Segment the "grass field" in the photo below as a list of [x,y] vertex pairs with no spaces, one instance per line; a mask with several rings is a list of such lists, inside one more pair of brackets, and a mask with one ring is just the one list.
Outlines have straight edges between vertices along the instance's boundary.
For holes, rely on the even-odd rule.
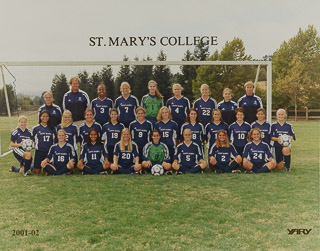
[[[0,250],[170,250],[299,250],[319,250],[319,122],[293,122],[297,140],[293,145],[292,172],[276,171],[269,174],[252,175],[240,174],[213,174],[208,170],[203,174],[154,177],[150,175],[109,176],[83,176],[79,175],[55,177],[40,176],[24,177],[16,173],[9,173],[8,169],[16,161],[11,154],[0,159],[1,190]],[[308,235],[300,234],[288,235],[288,229],[312,229]],[[28,236],[13,236],[14,230],[28,230]],[[31,230],[38,231],[39,236],[32,236]]]

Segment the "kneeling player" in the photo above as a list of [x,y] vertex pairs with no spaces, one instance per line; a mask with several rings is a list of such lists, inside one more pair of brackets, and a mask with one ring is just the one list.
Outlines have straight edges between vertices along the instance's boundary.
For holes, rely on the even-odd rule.
[[235,148],[230,142],[228,138],[227,132],[222,129],[218,131],[216,141],[214,145],[211,148],[208,155],[209,161],[209,163],[212,167],[217,169],[223,172],[231,173],[232,172],[237,172],[235,171],[241,172],[238,170],[234,170],[242,161],[241,157],[237,152]]
[[[291,124],[287,122],[286,121],[286,113],[284,109],[280,109],[276,112],[277,120],[277,121],[272,124],[271,127],[271,138],[274,142],[275,151],[275,155],[278,169],[283,169],[284,165],[289,173],[291,171],[290,167],[291,159],[291,141],[296,140],[294,132]],[[290,136],[290,145],[288,146],[282,146],[280,143],[280,136],[285,134]]]
[[70,172],[74,167],[74,165],[76,157],[75,151],[72,145],[68,143],[66,143],[66,131],[62,129],[60,129],[57,134],[58,134],[58,143],[55,144],[50,147],[49,152],[46,158],[41,163],[41,167],[45,170],[46,170],[48,174],[57,175],[61,175]]
[[139,158],[138,147],[135,142],[132,141],[130,132],[128,128],[124,128],[121,133],[121,140],[115,146],[114,152],[113,163],[111,166],[112,173],[115,174],[124,174],[141,173],[142,166],[139,163]]
[[243,166],[247,171],[257,173],[269,172],[273,170],[276,166],[276,162],[272,157],[268,144],[262,141],[261,132],[259,128],[253,128],[249,133],[248,139],[249,143],[245,145],[243,156]]
[[110,168],[110,163],[108,160],[108,155],[105,149],[103,144],[101,142],[99,137],[98,132],[95,128],[91,128],[88,135],[87,142],[83,145],[81,150],[80,159],[77,165],[78,169],[82,171],[82,174],[107,174],[106,170]]
[[171,169],[171,164],[168,162],[170,161],[169,152],[168,148],[164,143],[160,142],[160,132],[156,130],[154,130],[151,135],[152,139],[152,142],[147,143],[143,149],[143,155],[144,161],[142,162],[142,166],[145,170],[146,171],[150,173],[153,165],[158,164],[162,165],[165,171],[165,174],[172,174]]
[[177,146],[174,157],[174,161],[172,165],[173,169],[177,171],[177,174],[190,173],[194,173],[201,172],[206,168],[207,164],[204,159],[202,151],[199,146],[195,143],[191,141],[192,136],[192,132],[191,129],[185,129],[183,132],[184,141]]

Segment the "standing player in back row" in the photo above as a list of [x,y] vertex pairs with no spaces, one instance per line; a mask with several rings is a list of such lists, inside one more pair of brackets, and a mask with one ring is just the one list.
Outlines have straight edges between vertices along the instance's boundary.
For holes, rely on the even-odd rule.
[[89,97],[87,93],[79,89],[80,81],[81,80],[77,77],[72,77],[69,82],[69,84],[71,88],[68,92],[66,92],[63,98],[63,110],[70,110],[72,114],[73,122],[85,120],[84,119],[84,113],[87,108],[90,108],[90,102]]
[[256,96],[253,92],[254,88],[254,83],[251,81],[247,81],[244,86],[245,88],[246,94],[239,99],[238,102],[238,106],[244,108],[245,117],[245,121],[251,124],[257,119],[256,117],[257,109],[262,108],[263,108],[263,105],[260,97]]
[[145,115],[146,119],[150,121],[153,125],[154,126],[157,121],[157,116],[160,109],[164,104],[163,97],[159,91],[157,87],[157,83],[153,80],[150,80],[148,83],[149,94],[144,95],[142,98],[141,103],[141,107],[142,107],[146,110],[146,114]]
[[229,126],[230,125],[234,122],[236,121],[235,114],[235,109],[239,108],[238,107],[238,104],[235,102],[231,100],[232,96],[232,90],[228,88],[225,88],[223,91],[223,96],[224,100],[218,103],[218,108],[221,112],[223,121]]
[[193,106],[198,112],[200,120],[205,127],[211,120],[212,118],[212,112],[216,107],[217,109],[217,104],[216,100],[209,96],[210,92],[209,87],[207,84],[202,84],[200,88],[201,93],[201,97],[196,100]]

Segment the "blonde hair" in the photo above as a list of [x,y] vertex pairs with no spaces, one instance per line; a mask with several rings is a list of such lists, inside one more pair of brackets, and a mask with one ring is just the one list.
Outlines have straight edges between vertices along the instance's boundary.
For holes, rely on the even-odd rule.
[[61,124],[61,128],[64,128],[68,126],[65,121],[64,116],[70,116],[71,118],[71,124],[73,123],[72,114],[70,110],[65,110],[62,115]]
[[217,132],[216,141],[215,143],[217,148],[223,147],[222,143],[221,145],[219,138],[218,140],[218,136],[221,132],[222,133],[225,135],[225,142],[224,142],[226,146],[224,147],[228,148],[230,147],[230,143],[227,132],[223,129],[221,129]]
[[200,87],[200,92],[203,87],[207,87],[209,90],[209,94],[211,94],[211,92],[210,88],[208,84],[202,84]]
[[258,131],[260,135],[260,140],[262,140],[262,137],[261,132],[259,128],[255,128],[251,129],[248,135],[248,142],[250,142],[254,139],[253,138],[252,136],[254,131]]
[[224,89],[222,94],[224,95],[225,92],[228,91],[231,93],[232,96],[232,90],[230,88],[226,88]]
[[185,89],[180,85],[182,84],[176,83],[172,85],[172,90],[177,87],[179,87],[181,90],[182,91]]
[[159,110],[157,117],[158,122],[159,121],[162,121],[163,117],[162,119],[162,113],[161,115],[162,111],[162,110],[167,109],[168,113],[169,117],[168,115],[169,120],[172,120],[172,118],[169,108],[165,106],[162,106]]
[[285,110],[281,108],[277,110],[276,115],[277,116],[279,112],[284,112],[285,116],[285,120],[287,118],[287,114]]
[[186,131],[190,131],[191,135],[192,134],[192,130],[189,128],[187,128],[183,130],[183,136]]
[[72,77],[69,81],[69,85],[73,84],[72,83],[72,81],[77,80],[80,85],[81,81],[79,77]]
[[53,96],[52,92],[47,91],[47,93],[46,91],[43,95],[43,99],[44,98],[46,97],[44,96],[51,95],[52,98]]
[[132,152],[133,147],[132,146],[131,134],[129,129],[128,128],[124,128],[121,132],[120,146],[120,150],[121,152],[125,150],[125,143],[124,145],[122,134],[126,132],[128,132],[129,136],[128,149],[128,151]]
[[122,82],[120,86],[120,91],[122,94],[122,89],[125,85],[126,86],[130,89],[129,92],[130,94],[131,92],[131,87],[129,83],[127,82]]
[[19,123],[21,119],[26,119],[26,121],[28,121],[27,117],[24,115],[22,115],[18,117],[18,123]]
[[140,106],[136,108],[136,115],[139,111],[143,111],[144,115],[146,112],[146,110],[142,107]]
[[155,95],[158,100],[159,100],[164,97],[163,96],[159,91],[157,85],[158,85],[156,81],[152,80],[151,79],[148,83],[148,88],[150,84],[154,83],[156,87]]
[[254,87],[254,83],[251,81],[247,81],[244,85],[245,88],[250,85]]
[[64,133],[65,137],[66,135],[66,131],[63,129],[59,129],[57,132],[57,134],[60,132]]
[[92,109],[88,108],[84,111],[84,115],[85,115],[89,112],[91,112],[94,116],[94,111]]
[[218,112],[220,115],[220,121],[223,122],[222,115],[221,111],[220,110],[216,108],[217,109],[213,109],[212,114],[212,121],[211,119],[210,123],[214,123],[214,116],[213,118],[214,112]]

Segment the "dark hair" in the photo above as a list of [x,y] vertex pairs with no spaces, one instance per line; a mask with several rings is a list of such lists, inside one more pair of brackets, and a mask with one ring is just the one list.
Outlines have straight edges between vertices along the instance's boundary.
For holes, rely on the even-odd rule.
[[152,137],[154,133],[158,133],[161,139],[161,134],[159,130],[155,129],[151,132],[150,137],[150,141],[153,142],[152,139]]
[[187,115],[186,122],[190,123],[190,115],[191,111],[195,111],[197,115],[196,119],[196,123],[200,123],[199,115],[197,110],[194,108],[190,108]]
[[52,125],[51,117],[50,113],[46,110],[45,110],[41,111],[41,112],[39,116],[39,124],[41,124],[41,117],[44,113],[48,114],[49,118],[48,122],[47,123],[48,128],[51,130],[55,129],[54,128],[53,123]]
[[245,109],[242,107],[240,107],[235,110],[235,115],[240,112],[242,112],[244,115],[245,117]]
[[102,144],[100,139],[99,134],[96,128],[94,128],[94,127],[90,129],[88,134],[87,141],[88,142],[86,142],[88,146],[91,146],[92,145],[90,137],[90,133],[93,131],[95,131],[97,134],[97,138],[96,143],[97,145],[101,145]]
[[[117,121],[118,123],[119,121],[119,113],[117,109],[116,108],[112,108],[111,110],[110,108],[109,115],[110,115],[112,114],[110,113],[112,112],[116,112],[118,116]],[[111,121],[111,116],[110,117],[109,120],[110,123]]]

